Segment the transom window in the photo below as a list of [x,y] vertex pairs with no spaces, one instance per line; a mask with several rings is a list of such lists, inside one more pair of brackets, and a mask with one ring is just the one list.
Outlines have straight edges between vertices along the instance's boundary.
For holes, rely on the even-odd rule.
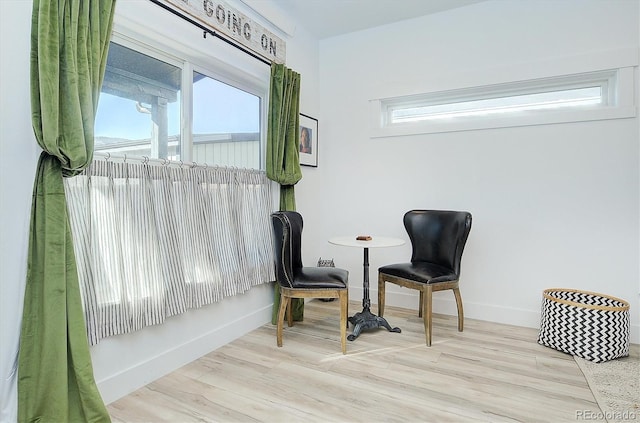
[[599,86],[589,87],[505,96],[499,96],[490,98],[430,105],[422,105],[414,107],[406,104],[399,104],[390,106],[388,111],[391,124],[440,119],[450,119],[477,116],[486,116],[510,113],[580,107],[603,104],[603,88]]
[[633,92],[633,66],[611,70],[591,72],[495,85],[371,100],[372,108],[372,137],[392,136],[520,126],[632,117],[636,114],[633,97],[627,94]]

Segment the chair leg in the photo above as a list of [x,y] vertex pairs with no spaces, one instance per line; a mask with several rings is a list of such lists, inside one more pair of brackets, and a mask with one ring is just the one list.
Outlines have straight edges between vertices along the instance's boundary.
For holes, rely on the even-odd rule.
[[287,317],[288,327],[294,326],[293,325],[293,319],[292,302],[292,298],[288,297],[287,298],[286,305],[287,313]]
[[[424,298],[422,311],[424,323],[426,340],[426,344],[429,348],[431,346],[432,332],[432,295],[433,291],[431,286],[427,285],[424,291]],[[421,294],[423,293],[421,290]]]
[[420,290],[419,293],[419,302],[418,313],[418,317],[423,317],[423,313],[424,295],[424,291]]
[[464,319],[463,305],[459,288],[453,288],[453,290],[455,297],[457,306],[458,316],[458,331],[461,332],[463,331]]
[[283,295],[281,295],[277,321],[277,346],[282,347],[283,328],[285,315],[288,299]]
[[346,331],[348,324],[347,315],[348,317],[348,291],[339,291],[340,311],[340,332],[342,353],[346,355]]
[[379,273],[378,284],[378,315],[379,317],[383,317],[385,305],[385,281],[382,275],[380,274]]

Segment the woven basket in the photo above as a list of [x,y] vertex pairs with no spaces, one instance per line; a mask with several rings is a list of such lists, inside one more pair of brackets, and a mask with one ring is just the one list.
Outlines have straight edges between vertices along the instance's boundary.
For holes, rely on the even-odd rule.
[[626,301],[606,295],[578,290],[553,288],[544,290],[542,308],[541,325],[538,340],[539,344],[595,362],[602,362],[629,355],[629,336],[630,326],[629,305]]

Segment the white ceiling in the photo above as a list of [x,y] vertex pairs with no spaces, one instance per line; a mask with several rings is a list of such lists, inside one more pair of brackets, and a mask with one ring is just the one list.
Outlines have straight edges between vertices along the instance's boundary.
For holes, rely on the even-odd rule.
[[263,13],[267,4],[274,5],[296,22],[283,25],[282,22],[273,22],[290,35],[294,34],[297,27],[303,27],[320,39],[326,38],[426,15],[477,3],[484,0],[271,0],[267,2],[263,0],[241,0],[264,16],[273,15],[273,7],[269,13]]

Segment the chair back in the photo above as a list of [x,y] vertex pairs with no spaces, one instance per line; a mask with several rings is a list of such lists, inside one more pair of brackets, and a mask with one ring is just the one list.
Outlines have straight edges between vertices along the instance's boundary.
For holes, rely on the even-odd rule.
[[411,262],[427,262],[436,264],[453,270],[455,274],[460,275],[460,267],[462,254],[471,228],[472,218],[470,212],[458,211],[428,210],[411,210],[404,215],[404,224],[412,244],[412,253]]
[[302,267],[301,252],[301,240],[303,224],[303,220],[301,215],[294,211],[279,211],[271,214],[274,238],[274,253],[276,275],[278,282],[282,285],[290,288],[293,287],[293,269]]

